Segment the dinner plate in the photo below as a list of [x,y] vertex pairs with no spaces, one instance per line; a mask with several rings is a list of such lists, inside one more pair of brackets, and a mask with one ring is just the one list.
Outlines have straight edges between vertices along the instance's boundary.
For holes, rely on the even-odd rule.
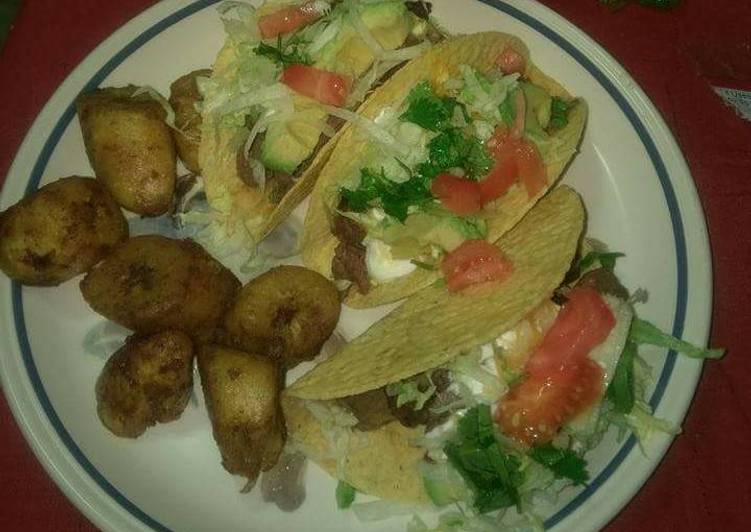
[[[94,384],[106,358],[123,340],[126,333],[94,314],[81,298],[76,279],[54,288],[23,287],[2,276],[0,283],[0,367],[4,391],[17,421],[40,461],[62,490],[98,527],[114,530],[404,530],[408,515],[363,524],[349,511],[337,511],[334,497],[335,481],[310,464],[307,473],[307,498],[301,509],[287,514],[262,501],[259,490],[241,495],[242,481],[223,471],[199,389],[180,420],[153,428],[137,440],[117,439],[103,428],[96,415]],[[630,289],[646,288],[649,301],[638,306],[639,315],[696,344],[706,344],[711,312],[711,263],[705,222],[689,170],[676,143],[654,106],[625,70],[589,37],[546,7],[528,0],[435,0],[435,15],[452,33],[497,30],[517,34],[529,47],[536,64],[589,104],[590,116],[581,150],[563,180],[581,192],[588,210],[588,233],[627,255],[618,263],[618,273]],[[224,39],[214,0],[165,0],[144,12],[108,38],[66,79],[42,111],[27,136],[6,179],[0,205],[4,209],[46,183],[68,175],[91,175],[73,105],[75,95],[101,85],[148,84],[167,94],[170,82],[189,70],[209,66]],[[605,524],[633,496],[659,462],[672,438],[660,433],[641,446],[632,438],[613,433],[588,457],[591,479],[586,487],[566,490],[540,508],[547,527],[557,530],[594,530]],[[702,363],[657,349],[642,350],[653,369],[654,382],[647,396],[658,416],[680,424],[692,398]],[[374,315],[345,311],[340,328],[347,337],[358,333]]]

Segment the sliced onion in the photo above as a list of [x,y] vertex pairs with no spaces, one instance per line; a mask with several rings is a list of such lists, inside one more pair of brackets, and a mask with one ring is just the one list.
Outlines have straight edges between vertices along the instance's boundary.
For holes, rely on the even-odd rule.
[[408,155],[408,150],[404,145],[400,143],[387,131],[376,124],[372,121],[352,111],[343,108],[339,108],[331,106],[324,106],[327,112],[331,115],[349,122],[353,123],[362,129],[374,139],[387,148],[402,156]]
[[132,99],[145,93],[153,99],[165,110],[166,116],[164,120],[165,124],[176,131],[187,137],[187,134],[181,129],[176,126],[175,120],[176,116],[174,110],[166,98],[165,98],[157,91],[152,87],[147,85],[139,88],[131,95]]

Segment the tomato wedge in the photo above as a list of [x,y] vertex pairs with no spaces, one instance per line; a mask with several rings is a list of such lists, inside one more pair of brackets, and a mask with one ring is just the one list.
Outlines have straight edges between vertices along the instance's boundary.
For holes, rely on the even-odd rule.
[[599,365],[588,357],[590,351],[605,340],[615,325],[615,318],[605,302],[597,291],[589,287],[581,287],[571,291],[566,302],[540,344],[534,351],[525,365],[526,378],[501,399],[496,414],[496,420],[504,433],[527,445],[546,443],[552,439],[563,424],[584,411],[602,395],[602,370]]
[[291,32],[316,20],[324,14],[317,7],[317,2],[313,1],[309,1],[299,6],[292,6],[284,8],[259,18],[258,25],[262,38],[267,39]]
[[516,73],[523,74],[526,68],[526,62],[523,56],[510,47],[506,47],[496,59],[496,64],[504,74],[509,74]]
[[296,92],[325,104],[341,107],[345,103],[349,90],[348,80],[342,76],[332,72],[301,64],[294,64],[286,67],[282,73],[281,81]]
[[431,185],[431,193],[450,211],[456,214],[463,215],[474,214],[482,209],[482,204],[481,191],[477,182],[456,176],[449,173],[442,173],[435,178]]
[[533,142],[525,138],[516,138],[507,130],[499,128],[487,143],[487,147],[496,162],[488,175],[479,183],[483,204],[501,197],[520,177],[530,198],[538,194],[547,184],[546,171],[537,147]]
[[444,274],[449,292],[456,292],[473,285],[493,281],[502,281],[508,278],[513,272],[513,265],[503,254],[500,249],[484,240],[467,240],[445,257],[441,264],[441,269]]

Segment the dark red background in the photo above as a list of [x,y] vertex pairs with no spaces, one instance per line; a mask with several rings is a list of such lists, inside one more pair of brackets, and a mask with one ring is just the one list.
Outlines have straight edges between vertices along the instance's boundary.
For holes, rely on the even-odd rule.
[[[608,528],[611,532],[639,530],[664,531],[748,530],[751,516],[751,410],[747,391],[751,383],[751,364],[747,360],[751,339],[751,313],[749,309],[749,278],[745,272],[751,258],[751,124],[741,120],[712,93],[703,74],[721,76],[734,83],[751,86],[751,2],[735,0],[686,0],[681,8],[664,14],[632,5],[615,14],[592,0],[543,0],[552,8],[594,37],[626,67],[655,102],[675,134],[690,165],[708,219],[715,267],[715,296],[712,344],[730,348],[724,360],[707,364],[695,401],[680,436],[653,477]],[[101,40],[151,4],[154,0],[26,0],[0,58],[0,183],[3,179],[27,130],[57,86]],[[89,530],[94,527],[69,503],[37,463],[15,423],[4,400],[0,399],[0,530]]]

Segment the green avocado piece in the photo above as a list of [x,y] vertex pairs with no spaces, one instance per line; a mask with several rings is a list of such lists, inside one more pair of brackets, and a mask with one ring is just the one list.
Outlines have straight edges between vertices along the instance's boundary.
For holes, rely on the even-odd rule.
[[[315,61],[316,67],[336,72],[347,76],[354,80],[363,75],[370,67],[374,59],[374,55],[353,25],[351,18],[355,14],[351,12],[343,15],[342,27],[337,36],[320,50]],[[386,50],[394,50],[402,46],[411,31],[414,19],[408,11],[403,2],[385,1],[362,5],[360,9],[360,16],[364,25],[378,42]]]
[[417,212],[410,215],[403,224],[397,223],[390,225],[383,230],[382,239],[392,247],[392,255],[397,259],[410,259],[419,256],[424,250],[426,246],[435,245],[446,251],[453,251],[467,239],[483,239],[487,231],[484,220],[451,216],[440,216],[425,212]]
[[526,119],[528,123],[531,117],[542,131],[549,125],[551,113],[552,97],[542,88],[536,85],[526,82],[520,82],[520,86],[524,94],[527,105]]
[[262,145],[261,156],[261,161],[267,169],[289,174],[293,174],[300,164],[310,157],[319,141],[321,134],[321,125],[327,120],[327,113],[321,106],[311,100],[300,98],[295,99],[295,108],[299,114],[292,120],[283,122],[275,122],[269,125]]

